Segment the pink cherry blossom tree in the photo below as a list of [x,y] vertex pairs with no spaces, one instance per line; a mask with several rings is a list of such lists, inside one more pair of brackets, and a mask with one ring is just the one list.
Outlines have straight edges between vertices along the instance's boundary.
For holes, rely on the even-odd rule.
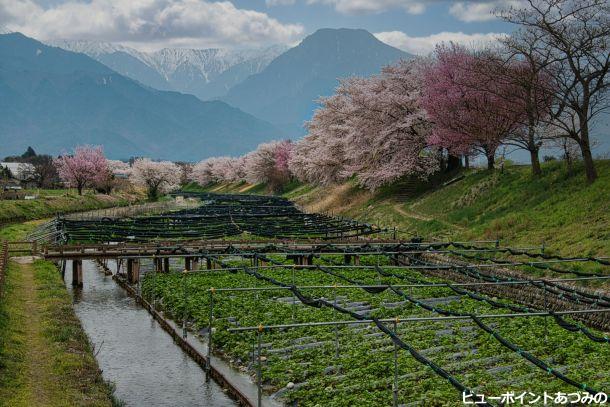
[[426,140],[431,127],[425,112],[420,103],[421,95],[420,61],[402,61],[397,64],[385,67],[379,75],[364,79],[353,79],[345,82],[350,101],[351,111],[347,121],[348,127],[347,140],[344,147],[347,158],[346,175],[355,173],[360,185],[373,190],[404,176],[414,176],[426,178],[438,169],[438,160],[427,148]]
[[329,185],[343,181],[351,175],[346,171],[347,159],[345,152],[345,144],[348,132],[347,120],[350,114],[349,98],[342,94],[337,94],[320,100],[321,107],[317,109],[311,121],[307,123],[308,135],[303,139],[296,143],[292,156],[289,161],[289,169],[294,176],[301,181],[324,185]]
[[231,158],[228,162],[225,169],[224,178],[226,182],[240,182],[245,181],[246,175],[245,169],[246,157],[244,156],[235,158]]
[[104,155],[102,147],[84,146],[77,146],[71,155],[65,154],[54,160],[60,178],[70,186],[77,188],[79,196],[85,187],[94,186],[97,182],[105,182],[109,177],[110,172],[107,161]]
[[114,175],[118,177],[127,178],[130,176],[132,170],[130,165],[126,162],[118,160],[107,160],[108,167],[110,172]]
[[430,124],[420,102],[421,96],[420,61],[403,62],[384,68],[381,74],[368,78],[351,78],[343,80],[333,96],[321,100],[322,105],[308,125],[309,135],[296,145],[294,157],[290,160],[290,169],[301,180],[326,184],[338,182],[355,175],[360,185],[373,190],[404,176],[426,177],[438,168],[437,161],[427,149],[426,141],[430,130]]
[[201,186],[205,186],[213,182],[214,182],[213,173],[213,163],[208,159],[201,161],[194,165],[191,174],[191,179],[196,182]]
[[245,180],[245,157],[231,158],[233,157],[213,157],[204,160],[196,164],[193,168],[191,178],[196,182],[204,186],[211,183],[222,182],[236,182]]
[[147,158],[136,159],[132,167],[131,176],[131,180],[134,184],[146,188],[149,199],[154,200],[158,199],[159,195],[170,191],[179,187],[180,183],[181,173],[180,168],[174,163],[167,161],[154,162]]
[[291,176],[288,165],[294,146],[291,141],[286,140],[282,141],[274,141],[267,143],[260,144],[256,150],[246,155],[244,166],[244,170],[247,182],[256,183],[267,183],[270,189],[274,191],[280,191],[283,186],[289,181]]
[[487,64],[484,58],[479,58],[462,46],[452,44],[438,46],[435,53],[435,61],[427,65],[423,77],[423,94],[422,103],[435,127],[427,141],[432,145],[436,145],[446,148],[454,154],[468,154],[478,151],[487,157],[488,169],[493,169],[496,150],[501,143],[521,127],[523,111],[513,109],[503,96],[515,91],[510,85],[502,81],[490,82],[486,73],[495,67]]

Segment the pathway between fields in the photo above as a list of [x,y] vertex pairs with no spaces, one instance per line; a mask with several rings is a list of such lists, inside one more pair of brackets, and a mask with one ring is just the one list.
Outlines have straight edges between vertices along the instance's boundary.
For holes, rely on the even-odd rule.
[[8,311],[11,320],[12,334],[10,339],[21,341],[22,346],[18,346],[22,352],[21,365],[17,379],[20,389],[13,394],[13,399],[7,401],[7,405],[16,406],[39,406],[52,405],[53,396],[61,390],[58,385],[53,379],[53,375],[51,371],[52,361],[48,342],[43,336],[41,316],[44,311],[37,297],[37,285],[34,278],[34,269],[32,264],[21,264],[13,263],[14,267],[12,273],[13,288],[7,297],[7,301],[10,307]]
[[415,211],[411,208],[405,209],[405,205],[402,203],[396,203],[392,208],[401,215],[410,218],[422,221],[431,221],[435,220],[448,226],[451,228],[464,229],[464,227],[456,224],[454,224],[438,218],[434,218],[427,216]]
[[4,366],[0,380],[0,406],[21,407],[66,407],[71,406],[110,407],[111,403],[106,385],[102,381],[93,357],[88,352],[87,346],[78,321],[71,308],[71,301],[56,270],[52,269],[39,270],[39,266],[32,264],[32,258],[11,258],[6,281],[8,286],[7,295],[3,298],[8,322],[5,332],[0,333],[4,338],[5,349],[0,349],[1,362]]

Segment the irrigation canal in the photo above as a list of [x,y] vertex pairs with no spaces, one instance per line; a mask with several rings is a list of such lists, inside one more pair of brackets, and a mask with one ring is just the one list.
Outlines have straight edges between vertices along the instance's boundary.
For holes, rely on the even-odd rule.
[[99,270],[93,261],[83,261],[83,271],[85,282],[83,289],[73,289],[71,285],[71,272],[66,273],[66,285],[74,297],[74,308],[90,340],[94,344],[97,359],[105,379],[116,384],[116,396],[125,402],[127,406],[202,406],[211,407],[236,405],[213,380],[206,381],[204,371],[187,355],[173,343],[172,339],[144,309],[108,276]]

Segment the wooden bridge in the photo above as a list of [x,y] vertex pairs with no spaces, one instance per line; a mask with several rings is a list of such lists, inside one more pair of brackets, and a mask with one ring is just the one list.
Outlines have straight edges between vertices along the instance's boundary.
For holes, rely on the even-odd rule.
[[172,243],[142,243],[55,245],[49,245],[41,247],[40,254],[48,260],[98,259],[150,257],[182,257],[200,254],[230,254],[234,252],[248,252],[271,253],[310,252],[329,253],[341,251],[377,252],[390,249],[400,245],[413,245],[411,242],[395,240],[377,240],[305,241],[244,241],[208,240],[208,241]]
[[199,269],[201,261],[205,261],[207,270],[220,267],[215,258],[238,254],[244,257],[250,257],[256,266],[267,266],[266,262],[255,255],[262,253],[269,254],[283,254],[296,265],[313,265],[313,257],[317,254],[336,254],[345,256],[345,264],[359,265],[359,254],[387,253],[404,244],[413,246],[412,242],[389,240],[364,241],[358,238],[350,241],[343,240],[334,242],[324,241],[287,241],[281,242],[259,241],[226,241],[217,240],[193,242],[147,244],[143,243],[52,245],[43,246],[38,253],[46,259],[61,264],[61,270],[65,273],[66,261],[72,261],[73,286],[83,286],[82,260],[95,260],[102,261],[115,260],[119,269],[124,264],[127,277],[130,282],[138,282],[141,259],[148,259],[152,260],[156,272],[169,272],[171,258],[183,259],[185,271]]

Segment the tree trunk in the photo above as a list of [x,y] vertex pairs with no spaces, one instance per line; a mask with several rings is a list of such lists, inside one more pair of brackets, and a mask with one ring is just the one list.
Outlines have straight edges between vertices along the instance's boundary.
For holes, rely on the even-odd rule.
[[537,149],[531,149],[530,152],[532,169],[532,173],[534,177],[538,177],[542,174],[541,169],[541,167],[539,159],[539,150]]
[[494,170],[495,158],[495,152],[489,152],[486,154],[487,160],[487,169],[490,170]]
[[[580,147],[584,163],[585,168],[586,176],[588,183],[593,183],[597,177],[597,173],[593,159],[591,149],[589,137],[589,123],[585,114],[579,115],[580,128],[581,132],[580,138],[576,139]],[[583,107],[583,112],[588,112],[588,106],[586,103]]]
[[158,187],[149,187],[148,196],[150,201],[156,201],[158,198]]
[[597,178],[597,173],[591,151],[589,147],[582,150],[582,152],[584,163],[587,180],[589,183],[593,183]]
[[470,167],[469,161],[469,157],[468,155],[464,155],[464,165],[466,169],[469,169]]
[[450,172],[461,167],[461,161],[459,157],[454,155],[449,154],[448,156],[446,172]]
[[597,178],[597,173],[590,146],[588,132],[588,128],[587,123],[582,125],[581,132],[580,146],[583,158],[585,169],[587,179],[588,183],[593,183]]
[[83,185],[79,184],[77,184],[77,187],[78,195],[82,195]]

